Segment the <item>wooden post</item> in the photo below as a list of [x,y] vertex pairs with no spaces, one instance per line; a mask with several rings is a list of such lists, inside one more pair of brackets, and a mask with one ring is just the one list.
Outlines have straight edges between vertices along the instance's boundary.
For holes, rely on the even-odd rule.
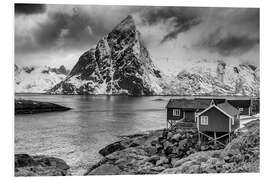
[[200,145],[201,144],[200,131],[198,131],[198,144]]
[[214,130],[214,143],[216,146],[216,132]]

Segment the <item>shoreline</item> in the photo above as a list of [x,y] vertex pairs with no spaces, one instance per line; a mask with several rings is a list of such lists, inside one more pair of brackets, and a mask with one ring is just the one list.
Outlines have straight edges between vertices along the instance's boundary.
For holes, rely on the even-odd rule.
[[[127,174],[131,175],[140,174],[155,174],[208,173],[248,172],[259,172],[259,120],[255,119],[248,122],[240,129],[232,141],[224,147],[215,147],[210,144],[205,144],[198,148],[197,141],[196,130],[186,130],[178,129],[174,131],[170,131],[162,129],[150,130],[137,133],[118,136],[119,140],[111,143],[98,150],[103,157],[96,162],[90,163],[84,171],[81,170],[82,175],[116,175]],[[73,169],[66,162],[58,158],[43,155],[39,157],[48,158],[53,161],[57,161],[61,162],[59,167],[54,163],[42,165],[43,169],[39,171],[43,176],[45,171],[50,175],[54,174],[75,176],[79,173],[72,174],[70,170]],[[15,167],[15,173],[22,174],[28,176],[33,176],[31,170],[36,168],[36,164],[32,164],[31,166],[27,165],[22,167]],[[247,150],[244,152],[238,151],[244,147]],[[40,162],[46,162],[46,159]],[[36,157],[34,155],[29,157]]]
[[[204,144],[198,148],[197,143],[196,130],[184,130],[168,131],[161,129],[148,131],[141,133],[132,134],[121,136],[122,140],[111,143],[99,150],[99,153],[103,155],[103,158],[95,164],[90,166],[84,175],[100,175],[141,174],[166,174],[189,173],[217,173],[240,172],[259,172],[259,145],[257,140],[259,139],[259,118],[248,122],[236,132],[234,139],[224,147],[218,146],[214,146],[210,144]],[[243,148],[247,149],[244,153],[239,150]],[[181,152],[182,156],[176,155]],[[245,159],[248,155],[249,159]],[[206,163],[208,167],[204,167]],[[177,153],[174,152],[178,149]]]
[[203,97],[201,98],[208,97],[216,97],[220,98],[222,97],[226,98],[230,97],[235,98],[246,98],[250,99],[251,97],[254,98],[260,98],[260,96],[251,96],[233,95],[202,95],[204,94],[200,95],[178,95],[174,94],[170,95],[146,95],[136,96],[132,95],[118,94],[50,94],[43,92],[45,93],[37,93],[25,92],[27,93],[21,92],[23,93],[17,93],[13,94],[16,96],[17,95],[50,95],[55,96],[59,95],[70,96],[112,96],[129,97],[153,97],[157,96],[168,97],[175,97],[179,96],[184,97]]

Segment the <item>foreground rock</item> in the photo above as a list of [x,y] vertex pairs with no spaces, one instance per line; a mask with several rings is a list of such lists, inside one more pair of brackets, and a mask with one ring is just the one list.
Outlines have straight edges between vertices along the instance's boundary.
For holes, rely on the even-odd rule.
[[70,172],[68,171],[70,167],[61,159],[53,157],[43,156],[31,156],[27,154],[15,154],[15,176],[63,176],[70,175]]
[[85,175],[103,175],[134,174],[156,174],[161,173],[165,174],[188,173],[214,173],[237,172],[259,172],[259,121],[257,120],[246,124],[245,128],[240,130],[231,143],[224,147],[208,143],[198,146],[197,141],[198,135],[196,130],[188,130],[178,129],[174,131],[159,130],[137,135],[124,137],[122,140],[109,145],[99,151],[105,157],[97,163],[89,168]]
[[212,151],[198,152],[191,155],[175,162],[172,168],[167,169],[162,172],[164,174],[190,173],[230,173],[255,172],[259,172],[259,156],[260,152],[259,139],[259,120],[257,120],[246,124],[246,125],[239,133],[237,137],[222,150]]
[[71,109],[72,108],[65,107],[57,104],[46,102],[42,102],[29,100],[25,100],[19,99],[20,100],[15,100],[15,114],[29,114],[38,113],[47,112],[62,111],[66,111]]
[[[135,134],[137,135],[123,137],[123,140],[114,143],[107,146],[98,152],[104,156],[106,156],[96,164],[90,167],[85,175],[94,175],[117,174],[157,174],[163,171],[168,168],[172,168],[174,163],[182,158],[186,157],[192,153],[202,150],[197,145],[197,132],[194,130],[184,130],[178,129],[177,131],[173,131],[161,130],[154,131],[143,134]],[[220,147],[205,144],[206,149],[219,149]]]

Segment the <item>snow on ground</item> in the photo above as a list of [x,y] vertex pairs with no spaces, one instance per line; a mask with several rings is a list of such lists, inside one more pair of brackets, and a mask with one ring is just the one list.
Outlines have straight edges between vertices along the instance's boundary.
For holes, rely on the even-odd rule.
[[240,118],[240,128],[243,128],[246,123],[259,119],[259,114],[258,114],[251,116],[245,115],[241,115]]
[[37,67],[19,68],[15,71],[15,92],[18,93],[43,93],[47,90],[51,88],[55,85],[61,81],[65,79],[66,75],[62,74],[56,74],[56,73],[49,70],[51,68],[44,66],[46,67]]

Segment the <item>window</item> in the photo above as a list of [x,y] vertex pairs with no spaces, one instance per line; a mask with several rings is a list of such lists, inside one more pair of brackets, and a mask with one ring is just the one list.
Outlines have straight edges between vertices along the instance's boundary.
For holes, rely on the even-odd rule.
[[201,125],[208,125],[208,116],[201,116],[200,120],[201,118]]
[[234,118],[232,118],[232,125],[234,125]]
[[173,109],[173,116],[180,116],[180,109]]
[[243,110],[243,108],[239,108],[239,111],[242,112]]

